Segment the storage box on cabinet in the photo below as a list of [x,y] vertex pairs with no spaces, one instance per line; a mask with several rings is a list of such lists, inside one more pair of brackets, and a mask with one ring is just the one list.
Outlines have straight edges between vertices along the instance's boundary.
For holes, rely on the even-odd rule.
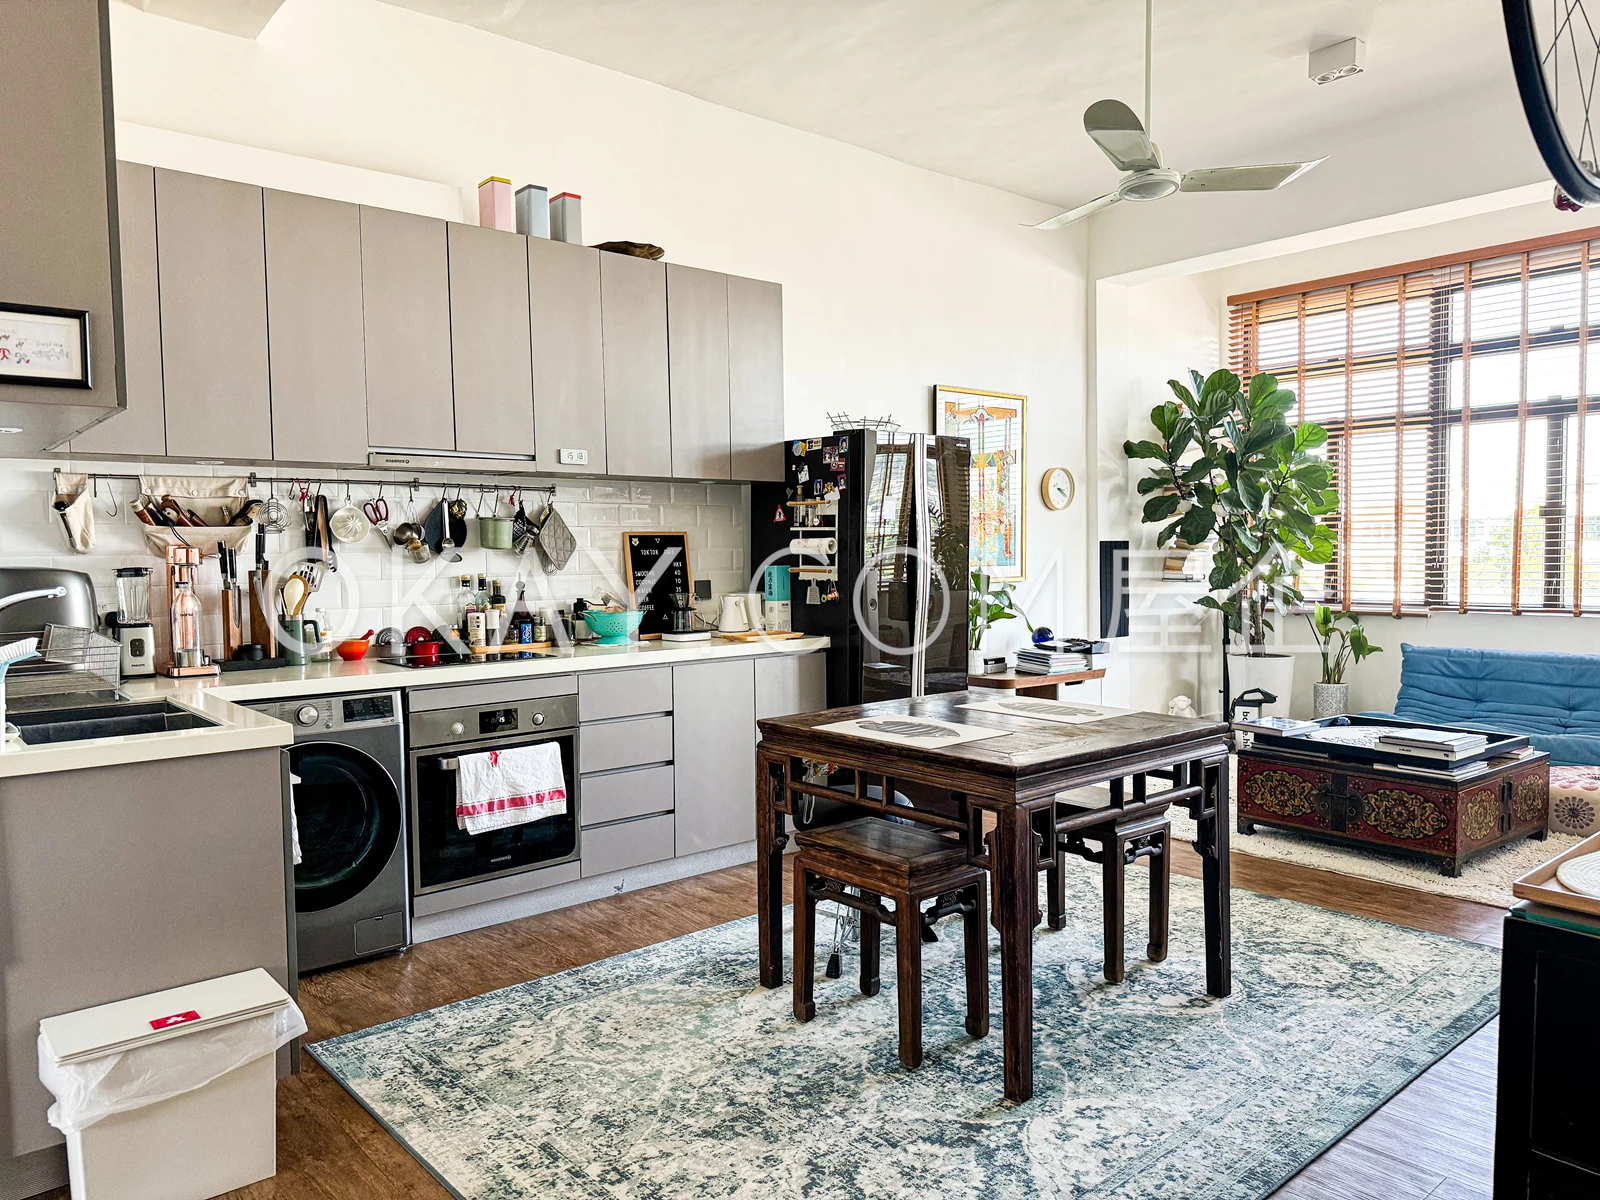
[[673,759],[673,718],[671,714],[581,725],[579,741],[579,766],[580,774],[667,762]]
[[582,832],[582,875],[588,878],[674,857],[675,842],[674,819],[670,813],[658,816],[587,829]]
[[584,722],[668,712],[673,708],[671,667],[657,667],[638,670],[593,672],[579,678],[579,719]]

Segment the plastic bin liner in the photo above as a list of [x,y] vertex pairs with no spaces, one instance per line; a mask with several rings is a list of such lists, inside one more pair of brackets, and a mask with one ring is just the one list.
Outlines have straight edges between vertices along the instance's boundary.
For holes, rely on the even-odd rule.
[[258,1016],[74,1064],[58,1064],[50,1054],[41,1034],[38,1047],[40,1079],[56,1098],[47,1115],[49,1123],[67,1135],[77,1133],[114,1114],[138,1109],[199,1089],[230,1072],[271,1053],[308,1030],[304,1016],[291,999],[284,1007]]

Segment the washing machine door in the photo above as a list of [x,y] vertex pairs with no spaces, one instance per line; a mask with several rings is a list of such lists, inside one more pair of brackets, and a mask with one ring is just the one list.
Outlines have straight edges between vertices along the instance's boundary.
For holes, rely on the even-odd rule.
[[295,868],[296,911],[306,913],[329,909],[356,897],[376,880],[395,851],[402,830],[402,808],[397,784],[380,763],[358,749],[340,744],[309,742],[291,748],[291,771],[301,781],[293,787],[301,861]]

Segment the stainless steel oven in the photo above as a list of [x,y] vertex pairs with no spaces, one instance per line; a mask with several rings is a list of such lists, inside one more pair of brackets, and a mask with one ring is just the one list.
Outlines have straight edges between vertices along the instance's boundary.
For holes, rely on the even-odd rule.
[[[579,802],[577,769],[577,696],[570,691],[551,694],[555,688],[571,688],[570,680],[530,680],[413,690],[409,695],[408,728],[413,893],[418,896],[578,859],[579,849]],[[456,811],[459,755],[554,742],[559,748],[568,797],[566,813],[474,836],[457,827]]]

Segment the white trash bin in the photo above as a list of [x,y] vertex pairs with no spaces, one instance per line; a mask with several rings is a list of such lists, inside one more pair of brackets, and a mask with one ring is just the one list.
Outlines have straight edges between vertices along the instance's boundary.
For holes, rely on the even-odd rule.
[[275,1050],[306,1031],[305,1019],[289,996],[263,969],[245,972],[41,1020],[38,1048],[41,1080],[56,1098],[47,1119],[66,1135],[72,1200],[203,1200],[275,1175]]

